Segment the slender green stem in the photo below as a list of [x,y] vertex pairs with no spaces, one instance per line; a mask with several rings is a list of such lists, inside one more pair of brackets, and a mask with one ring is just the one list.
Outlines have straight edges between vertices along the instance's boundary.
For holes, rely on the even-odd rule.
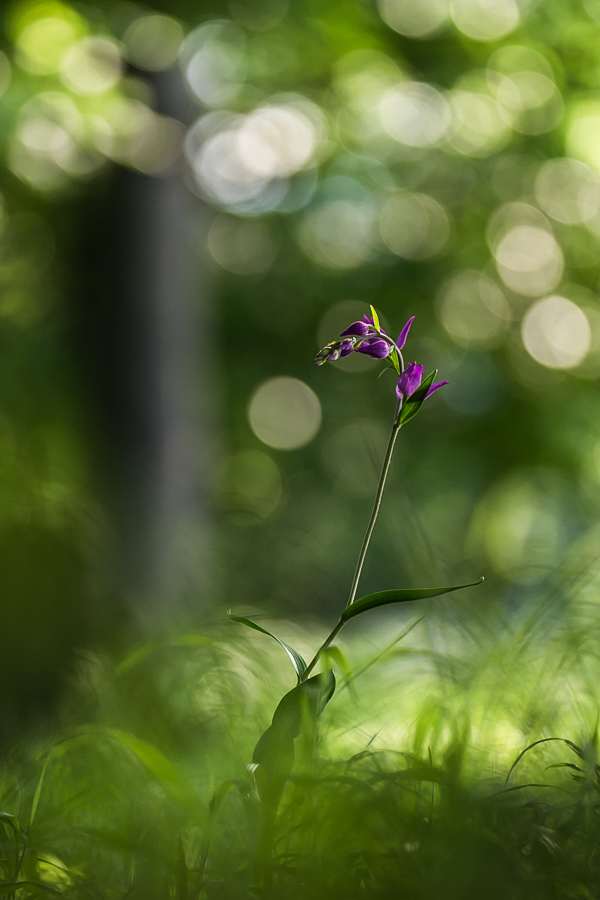
[[381,504],[386,481],[392,458],[396,439],[401,426],[397,421],[397,410],[396,412],[383,463],[372,511],[362,544],[348,598],[346,608],[354,603],[362,570],[372,535],[376,522]]
[[[401,426],[398,422],[398,418],[401,402],[399,402],[395,410],[394,419],[380,475],[373,507],[359,555],[346,608],[354,603],[362,570],[381,504],[386,481],[392,458],[396,439]],[[317,651],[303,675],[302,680],[306,680],[323,652],[333,641],[345,623],[340,619],[334,628]]]
[[320,656],[332,642],[335,638],[345,623],[340,619],[323,643],[318,649],[303,675],[301,680],[305,681],[308,677],[316,664]]

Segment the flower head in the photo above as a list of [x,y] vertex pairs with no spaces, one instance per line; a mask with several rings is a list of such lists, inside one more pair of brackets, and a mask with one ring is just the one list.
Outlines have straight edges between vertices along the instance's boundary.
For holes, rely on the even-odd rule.
[[441,387],[449,383],[445,381],[432,383],[434,372],[425,380],[426,392],[422,392],[409,404],[404,403],[419,390],[423,381],[423,366],[414,362],[405,367],[402,353],[415,317],[409,318],[395,342],[381,327],[376,311],[371,307],[372,316],[363,315],[363,321],[352,322],[340,335],[341,340],[333,341],[326,345],[315,357],[315,365],[320,366],[326,362],[349,356],[354,352],[361,353],[375,359],[387,359],[389,364],[398,374],[396,385],[396,395],[398,399],[398,421],[403,424],[415,416],[425,400]]

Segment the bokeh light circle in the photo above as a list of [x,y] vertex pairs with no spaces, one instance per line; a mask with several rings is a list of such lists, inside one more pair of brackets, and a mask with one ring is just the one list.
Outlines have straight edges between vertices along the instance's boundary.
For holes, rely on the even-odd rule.
[[401,192],[391,197],[381,210],[379,221],[380,233],[385,244],[395,254],[406,259],[425,259],[430,258],[440,252],[448,241],[450,230],[449,219],[442,205],[433,198],[422,193]]
[[325,201],[307,211],[299,225],[298,238],[301,247],[308,257],[318,264],[332,269],[354,268],[364,263],[371,255],[373,250],[372,237],[374,214],[371,203],[339,199]]
[[573,302],[561,296],[549,296],[534,303],[525,316],[522,325],[522,340],[529,354],[539,363],[549,368],[558,369],[570,369],[582,362],[590,348],[591,342],[591,328],[585,313]]
[[494,52],[488,62],[488,79],[490,88],[496,99],[504,109],[506,118],[514,130],[524,134],[536,135],[544,133],[554,128],[562,119],[564,112],[564,104],[560,93],[556,85],[554,71],[548,60],[539,52],[528,46],[513,44],[509,44]]
[[518,26],[520,18],[518,6],[514,0],[451,0],[450,7],[451,16],[458,29],[473,40],[485,42],[498,40],[511,32]]
[[498,151],[510,139],[511,131],[501,106],[495,99],[480,91],[453,90],[450,94],[450,102],[453,118],[453,130],[449,143],[452,148],[465,155],[477,157],[484,157]]
[[318,107],[302,97],[288,94],[280,103],[269,103],[254,110],[246,116],[219,111],[200,117],[189,130],[185,142],[184,149],[199,192],[210,200],[235,212],[255,214],[274,208],[286,197],[290,185],[287,179],[309,166],[325,135],[324,119]]
[[275,259],[280,245],[279,237],[267,223],[259,218],[240,218],[222,214],[211,223],[207,238],[208,248],[214,260],[224,269],[240,275],[255,275],[266,271]]
[[237,133],[237,154],[244,167],[254,175],[270,179],[288,176],[302,169],[311,159],[316,149],[318,138],[314,124],[304,112],[290,105],[279,105],[271,104],[257,109],[244,119]]
[[543,228],[526,224],[511,228],[500,240],[495,250],[495,255],[498,272],[505,284],[517,293],[527,296],[538,296],[551,290],[558,284],[562,275],[564,264],[562,252],[553,235]]
[[536,199],[544,211],[558,221],[567,224],[579,224],[590,220],[600,211],[600,179],[590,168],[581,162],[567,158],[548,159],[540,168],[535,183]]
[[92,96],[104,93],[116,85],[121,75],[122,63],[119,48],[115,41],[102,37],[93,36],[81,39],[67,51],[61,63],[60,70],[61,79],[66,86],[75,93],[85,96]]
[[296,378],[284,376],[280,376],[268,380],[262,383],[253,394],[248,409],[248,416],[253,431],[262,442],[276,449],[285,450],[297,449],[307,444],[314,438],[320,427],[322,415],[320,401],[308,385]]
[[180,55],[181,64],[188,84],[193,93],[204,105],[217,107],[230,101],[240,89],[245,77],[245,35],[243,29],[230,20],[214,20],[202,24],[188,35],[181,46]]
[[127,58],[139,68],[149,71],[158,71],[168,68],[176,62],[184,36],[183,28],[177,21],[169,16],[158,14],[148,14],[135,19],[127,29],[123,37]]
[[455,341],[463,346],[476,345],[488,346],[496,343],[506,331],[511,319],[511,309],[501,289],[488,277],[482,273],[474,270],[465,270],[455,274],[444,286],[438,300],[438,310],[441,322],[446,330]]
[[57,72],[64,54],[80,35],[76,27],[77,17],[73,16],[74,21],[69,21],[65,18],[53,15],[38,17],[25,26],[18,35],[16,43],[19,62],[21,66],[31,73],[38,75],[46,75]]
[[419,147],[435,146],[443,140],[450,126],[451,116],[449,105],[443,95],[429,84],[418,82],[406,82],[389,89],[383,95],[379,104],[379,112],[382,126],[389,135],[399,142],[408,146]]
[[448,0],[378,0],[379,11],[384,21],[393,29],[399,33],[413,39],[425,39],[431,37],[440,31],[446,24],[449,17]]

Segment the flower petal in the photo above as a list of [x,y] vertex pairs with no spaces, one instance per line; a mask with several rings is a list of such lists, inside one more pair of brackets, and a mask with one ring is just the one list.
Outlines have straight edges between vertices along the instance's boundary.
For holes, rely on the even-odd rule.
[[427,393],[425,399],[429,397],[437,390],[441,387],[446,385],[449,383],[446,381],[436,383],[432,384]]
[[410,330],[412,324],[416,316],[411,316],[401,331],[396,344],[399,350],[402,350],[405,345],[408,334]]

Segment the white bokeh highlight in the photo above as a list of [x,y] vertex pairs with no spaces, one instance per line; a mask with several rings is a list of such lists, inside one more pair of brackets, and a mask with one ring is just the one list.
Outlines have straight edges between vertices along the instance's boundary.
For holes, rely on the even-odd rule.
[[264,381],[252,395],[248,409],[248,418],[253,431],[261,441],[271,447],[281,450],[292,450],[307,445],[318,432],[322,420],[321,406],[318,398],[308,385],[296,378],[281,376]]
[[535,302],[525,315],[522,325],[522,337],[525,347],[531,356],[542,365],[554,369],[571,369],[582,362],[590,349],[591,341],[591,330],[589,322],[583,310],[570,300],[560,296],[550,296]]

